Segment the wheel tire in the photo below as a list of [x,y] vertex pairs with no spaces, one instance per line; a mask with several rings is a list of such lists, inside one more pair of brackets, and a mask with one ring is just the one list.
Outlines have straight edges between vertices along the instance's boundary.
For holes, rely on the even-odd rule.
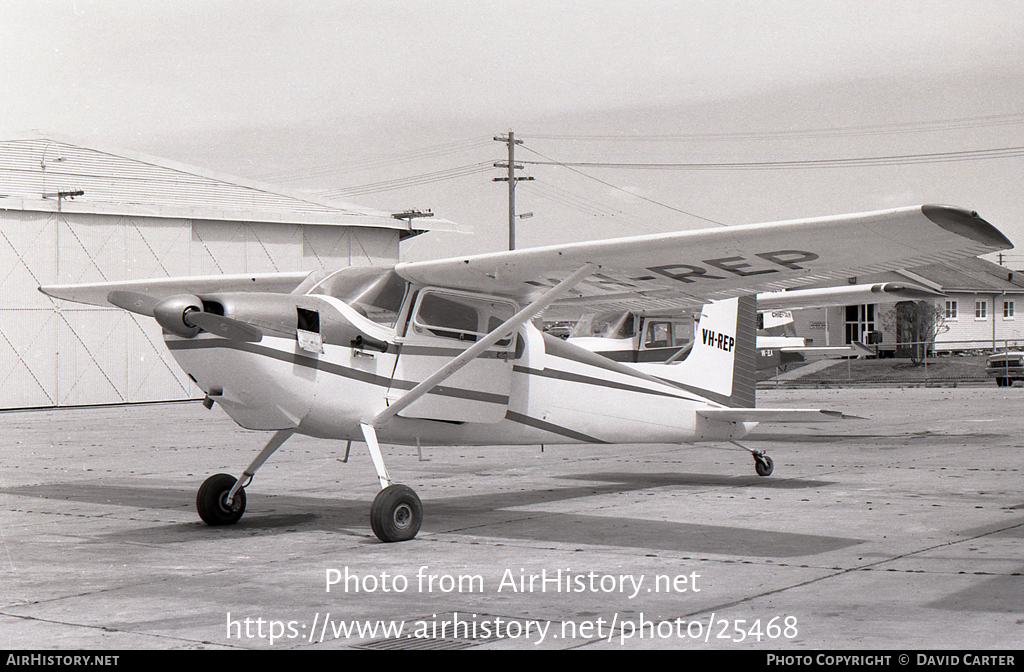
[[206,479],[198,491],[196,501],[197,510],[200,517],[206,524],[213,526],[228,525],[236,523],[242,516],[245,510],[246,500],[244,489],[239,489],[234,498],[230,507],[224,503],[227,496],[237,479],[229,474],[217,474]]
[[995,380],[998,388],[999,387],[1004,387],[1006,382],[1004,378],[998,377]]
[[382,489],[376,496],[371,507],[371,527],[375,535],[383,542],[393,542],[409,540],[415,537],[421,526],[423,515],[421,502],[415,492],[407,486],[395,484]]
[[755,458],[755,470],[758,475],[764,477],[770,476],[773,472],[774,466],[772,459],[766,455],[762,455]]

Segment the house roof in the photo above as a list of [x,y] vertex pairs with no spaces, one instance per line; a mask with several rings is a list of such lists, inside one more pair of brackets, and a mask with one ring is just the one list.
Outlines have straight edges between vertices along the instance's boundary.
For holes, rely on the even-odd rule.
[[992,293],[1011,292],[1024,292],[1024,273],[1013,271],[1007,268],[981,258],[970,258],[954,264],[938,264],[908,269],[907,277],[913,280],[915,275],[938,286],[944,292]]
[[439,218],[416,218],[414,222],[395,218],[391,213],[332,201],[324,201],[308,195],[159,158],[119,149],[92,147],[50,134],[0,140],[0,209],[76,213],[131,215],[157,217],[300,224],[335,225],[398,229],[410,232],[429,230],[460,230],[455,223]]

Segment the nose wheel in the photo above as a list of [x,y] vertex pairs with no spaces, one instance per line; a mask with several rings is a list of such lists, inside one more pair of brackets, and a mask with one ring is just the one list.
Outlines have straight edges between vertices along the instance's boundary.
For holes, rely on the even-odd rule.
[[253,476],[262,464],[293,434],[295,430],[282,430],[275,433],[258,455],[243,473],[241,481],[228,474],[217,474],[206,479],[198,490],[196,502],[198,514],[203,521],[211,526],[230,525],[238,522],[245,510],[246,499],[243,487],[249,485]]

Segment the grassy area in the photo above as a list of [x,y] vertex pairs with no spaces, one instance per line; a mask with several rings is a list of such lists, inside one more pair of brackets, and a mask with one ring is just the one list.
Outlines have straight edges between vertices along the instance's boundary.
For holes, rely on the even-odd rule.
[[986,356],[981,355],[929,358],[923,365],[913,366],[909,359],[888,359],[840,360],[831,366],[791,381],[777,382],[772,379],[776,372],[767,372],[761,386],[783,385],[788,386],[819,386],[853,384],[913,384],[917,385],[934,384],[995,384],[993,379],[985,374]]

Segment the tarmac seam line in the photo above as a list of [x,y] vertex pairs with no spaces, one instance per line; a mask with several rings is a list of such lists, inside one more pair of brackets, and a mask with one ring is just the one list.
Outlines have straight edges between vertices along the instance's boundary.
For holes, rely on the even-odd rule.
[[[722,609],[726,609],[761,598],[782,593],[797,588],[805,587],[813,584],[854,572],[872,568],[878,565],[898,560],[922,553],[971,541],[1024,526],[1024,522],[961,539],[942,543],[902,554],[889,558],[846,569],[827,575],[760,593],[715,606],[663,620],[673,621],[678,619],[691,618],[697,615],[709,613],[714,614]],[[607,641],[607,638],[598,638],[569,647],[573,649]]]

